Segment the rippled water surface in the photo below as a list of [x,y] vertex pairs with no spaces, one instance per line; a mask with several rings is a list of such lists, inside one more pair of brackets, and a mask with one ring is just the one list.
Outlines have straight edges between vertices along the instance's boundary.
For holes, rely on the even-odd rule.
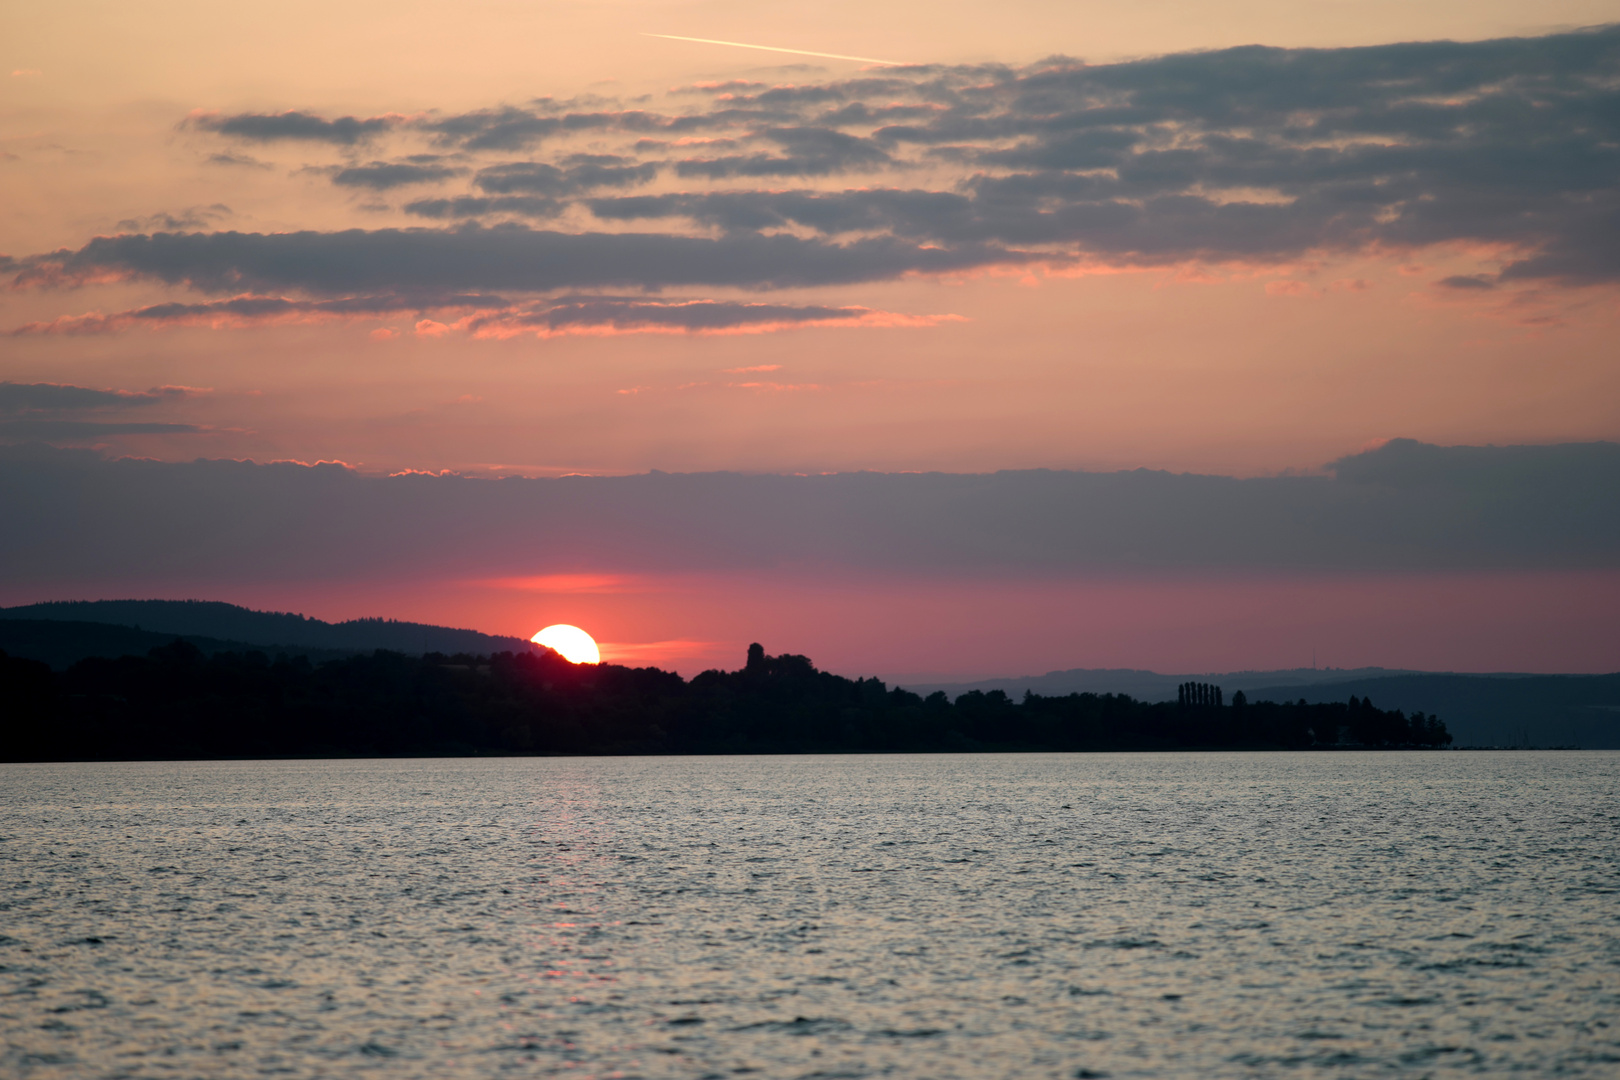
[[1620,753],[1042,755],[235,762],[0,766],[0,1074],[17,1077],[467,1076],[922,1077],[1620,1075]]

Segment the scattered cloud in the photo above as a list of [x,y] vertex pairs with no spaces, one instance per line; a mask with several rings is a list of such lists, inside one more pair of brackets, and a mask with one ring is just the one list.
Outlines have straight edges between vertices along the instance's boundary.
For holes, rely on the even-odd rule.
[[467,150],[510,150],[527,148],[550,136],[558,135],[564,130],[562,118],[541,115],[529,110],[509,106],[470,112],[428,122],[425,127],[447,144],[458,145]]
[[876,170],[894,162],[889,153],[874,141],[830,128],[803,126],[799,127],[767,129],[760,136],[778,145],[783,152],[686,159],[676,163],[677,176],[714,179],[742,177],[754,178],[824,176],[864,170]]
[[438,164],[374,161],[369,164],[345,167],[333,172],[332,183],[341,186],[363,187],[374,190],[386,190],[411,185],[435,182],[465,173],[465,169]]
[[[559,140],[576,135],[619,132],[640,135],[700,130],[715,126],[713,121],[703,116],[669,116],[645,111],[613,108],[569,109],[547,99],[533,103],[530,107],[503,106],[425,119],[414,125],[440,144],[471,152],[528,150],[544,141]],[[611,106],[613,102],[594,102]]]
[[[439,294],[413,296],[377,295],[328,300],[302,300],[282,296],[248,295],[204,303],[167,303],[107,314],[93,312],[26,324],[12,331],[13,336],[43,335],[70,336],[105,334],[141,326],[154,330],[188,327],[232,329],[271,325],[386,319],[405,313],[419,314],[413,329],[418,336],[433,338],[460,331],[479,338],[503,339],[527,335],[546,337],[570,334],[667,333],[763,333],[799,327],[870,326],[917,328],[963,320],[957,315],[913,315],[864,307],[745,302],[707,299],[660,299],[595,295],[516,303],[494,295]],[[378,341],[397,336],[391,328],[379,328],[370,335]]]
[[208,156],[205,160],[211,164],[226,166],[247,167],[262,169],[272,169],[273,165],[255,158],[249,155],[220,152],[216,152]]
[[[26,324],[12,331],[12,335],[82,335],[110,333],[135,327],[158,329],[192,326],[220,329],[288,323],[306,323],[344,319],[387,317],[421,308],[424,301],[396,296],[365,296],[321,301],[301,300],[278,296],[244,295],[225,300],[200,303],[166,303],[109,314],[94,312]],[[504,306],[506,302],[497,298],[441,294],[435,298],[434,307]]]
[[481,169],[475,178],[475,186],[486,192],[496,194],[533,194],[561,196],[607,187],[629,187],[646,183],[655,178],[661,166],[659,162],[631,163],[616,155],[571,155],[561,167],[537,162],[506,163]]
[[242,113],[227,116],[214,113],[194,113],[189,119],[190,125],[198,129],[256,142],[287,141],[305,141],[350,146],[381,134],[398,124],[402,118],[397,116],[380,116],[361,119],[351,116],[328,119],[303,111],[287,111],[273,114]]
[[687,333],[710,334],[766,333],[790,328],[856,326],[925,327],[961,319],[955,315],[915,316],[855,306],[796,305],[707,300],[659,301],[620,297],[566,298],[523,311],[474,315],[462,325],[475,336],[505,338],[531,333],[542,337],[578,333]]
[[50,441],[75,441],[92,440],[113,436],[146,435],[181,435],[202,433],[208,429],[195,425],[171,423],[117,422],[42,419],[0,420],[0,438],[26,438]]
[[568,202],[548,197],[515,195],[494,197],[470,196],[420,199],[406,204],[404,209],[407,214],[434,219],[469,219],[500,215],[511,215],[540,219],[554,218],[568,209]]
[[[299,141],[339,148],[388,144],[392,156],[327,168],[336,184],[378,191],[411,185],[431,187],[402,208],[433,227],[172,234],[169,220],[151,219],[150,234],[95,238],[77,248],[0,260],[15,287],[51,288],[138,279],[215,294],[284,293],[324,304],[390,297],[402,309],[437,295],[499,292],[517,298],[614,290],[789,289],[961,274],[991,268],[1051,271],[1228,265],[1275,273],[1327,255],[1379,255],[1416,267],[1422,249],[1472,252],[1479,269],[1440,281],[1450,291],[1575,287],[1620,280],[1620,114],[1612,106],[1620,75],[1620,26],[1543,37],[1326,49],[1236,48],[1093,66],[1059,56],[1033,64],[894,68],[793,85],[734,82],[687,87],[654,109],[598,98],[548,100],[447,114],[324,117],[307,111],[193,115],[192,129],[248,142]],[[1270,291],[1303,296],[1310,285],[1273,281]],[[563,318],[566,306],[527,313],[539,323]],[[674,312],[645,309],[647,327]]]
[[785,235],[733,234],[715,238],[639,233],[569,233],[514,226],[487,229],[468,225],[452,229],[354,229],[337,232],[167,234],[97,237],[78,250],[15,260],[21,268],[13,283],[20,287],[57,287],[123,279],[155,280],[211,292],[257,289],[291,289],[325,295],[385,291],[400,293],[494,289],[537,292],[564,289],[632,287],[719,286],[764,289],[884,280],[914,272],[947,273],[1003,262],[1036,259],[1035,255],[973,242],[949,247],[919,245],[888,236],[842,242]]
[[206,392],[197,388],[176,386],[163,386],[144,391],[88,388],[69,384],[0,382],[0,417],[39,417],[71,412],[117,410],[175,402]]
[[231,208],[223,203],[217,203],[206,206],[192,206],[178,213],[161,212],[137,218],[122,219],[114,227],[123,232],[139,232],[145,230],[173,231],[204,228],[233,214]]

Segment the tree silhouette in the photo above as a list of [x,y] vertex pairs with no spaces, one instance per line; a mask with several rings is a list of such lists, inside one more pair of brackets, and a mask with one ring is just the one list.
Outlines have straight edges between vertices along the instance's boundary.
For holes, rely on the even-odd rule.
[[1186,747],[1299,748],[1336,745],[1342,727],[1356,746],[1439,747],[1452,739],[1434,716],[1380,711],[1365,699],[1338,704],[1250,702],[1240,690],[1224,710],[1219,686],[1183,683],[1175,703],[1151,703],[1113,694],[1027,695],[1017,703],[1000,691],[971,691],[952,702],[941,691],[924,698],[873,678],[853,680],[817,670],[808,658],[751,645],[740,671],[706,671],[689,680],[654,668],[570,664],[554,653],[432,654],[419,658],[384,651],[322,663],[255,652],[205,654],[180,640],[141,656],[87,659],[58,674],[36,662],[0,657],[0,759],[38,760],[377,755],[723,753],[984,750],[1141,750]]

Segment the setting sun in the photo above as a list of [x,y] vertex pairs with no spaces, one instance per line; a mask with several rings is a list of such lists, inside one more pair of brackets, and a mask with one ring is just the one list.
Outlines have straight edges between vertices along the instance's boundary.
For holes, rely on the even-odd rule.
[[600,662],[600,652],[596,643],[590,635],[577,627],[566,624],[554,624],[543,629],[530,638],[533,642],[553,650],[569,661],[577,664],[586,663],[595,664]]

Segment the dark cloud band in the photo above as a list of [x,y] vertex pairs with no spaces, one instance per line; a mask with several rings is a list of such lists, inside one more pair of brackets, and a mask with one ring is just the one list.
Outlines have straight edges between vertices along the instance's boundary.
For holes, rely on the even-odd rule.
[[300,290],[315,294],[444,292],[460,290],[517,290],[538,292],[582,288],[661,288],[679,286],[775,288],[883,280],[911,272],[947,272],[1030,257],[990,245],[966,244],[947,249],[883,237],[841,243],[779,235],[734,235],[715,239],[654,234],[568,233],[511,227],[489,229],[469,226],[450,230],[396,229],[271,234],[224,232],[98,237],[81,249],[28,260],[17,280],[20,285],[68,283],[117,275],[155,280],[216,292],[243,289]]
[[79,442],[113,436],[146,435],[173,435],[196,434],[207,430],[196,425],[154,422],[136,422],[24,419],[0,421],[0,438],[22,438],[52,441]]
[[0,382],[0,417],[33,417],[50,416],[68,412],[118,410],[178,401],[193,393],[188,388],[168,386],[145,391],[98,389],[67,384]]
[[1108,571],[1449,571],[1464,569],[1620,568],[1620,445],[1609,443],[1524,447],[1442,447],[1398,441],[1336,463],[1327,475],[1247,479],[1152,472],[1091,473],[1036,470],[979,475],[858,473],[807,477],[706,474],[487,480],[445,476],[369,477],[341,467],[218,461],[164,464],[18,446],[0,452],[0,503],[10,510],[0,531],[0,581],[126,574],[318,579],[350,575],[419,574],[425,565],[444,575],[533,574],[553,565],[612,572],[715,571],[1057,574]]
[[[914,328],[961,320],[955,315],[917,316],[862,307],[743,302],[706,299],[665,300],[612,296],[566,296],[552,300],[515,303],[495,295],[444,294],[407,297],[392,295],[350,297],[337,300],[304,300],[272,296],[244,296],[204,303],[168,303],[108,314],[94,313],[26,324],[11,334],[76,336],[112,333],[137,326],[152,329],[204,326],[216,329],[340,320],[380,320],[404,314],[453,320],[454,326],[432,320],[418,328],[437,334],[454,329],[481,337],[607,332],[759,332],[797,327],[876,325]],[[183,397],[178,387],[145,392],[101,391],[69,386],[0,383],[0,415],[44,410],[124,407]]]

